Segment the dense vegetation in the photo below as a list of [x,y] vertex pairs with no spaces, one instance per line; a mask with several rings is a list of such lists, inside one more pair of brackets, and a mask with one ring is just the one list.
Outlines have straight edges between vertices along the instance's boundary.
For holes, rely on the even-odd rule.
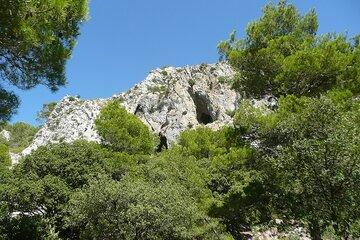
[[305,95],[310,96],[316,96],[333,88],[349,89],[357,95],[360,90],[360,36],[354,37],[350,42],[345,35],[335,33],[322,35],[317,35],[318,24],[316,14],[314,10],[304,15],[300,15],[295,6],[289,5],[284,1],[280,1],[278,5],[267,5],[263,11],[263,15],[260,19],[249,24],[246,30],[246,35],[244,39],[236,40],[235,33],[231,34],[230,39],[219,44],[219,51],[223,58],[228,60],[238,73],[233,85],[237,90],[242,91],[251,96],[260,96],[266,93],[271,93],[277,96],[292,94],[299,96]]
[[4,88],[7,84],[13,85],[23,90],[32,88],[40,84],[45,86],[54,91],[66,83],[65,70],[66,61],[70,56],[79,34],[79,24],[87,18],[88,0],[50,0],[46,1],[30,0],[0,0],[0,81],[0,103],[0,121],[6,121],[13,115],[20,102],[17,96],[12,92]]
[[29,146],[38,130],[38,127],[35,127],[23,122],[18,122],[14,124],[3,124],[0,128],[0,132],[4,130],[8,132],[10,137],[8,141],[2,137],[0,135],[0,144],[4,144],[8,147],[10,151],[14,153],[18,153],[22,151],[24,149]]
[[[119,102],[113,101],[103,108],[96,122],[96,127],[102,138],[102,144],[79,141],[70,144],[62,143],[41,147],[26,157],[17,165],[9,169],[8,147],[15,147],[9,143],[0,145],[0,239],[226,239],[246,239],[248,232],[260,226],[271,227],[276,218],[282,220],[282,227],[285,232],[295,224],[304,226],[313,239],[347,239],[360,237],[360,146],[359,55],[360,51],[359,40],[351,41],[341,35],[318,36],[316,32],[318,24],[315,11],[301,16],[294,6],[281,1],[276,5],[265,6],[263,17],[249,25],[246,38],[238,40],[232,35],[230,40],[220,43],[219,48],[222,57],[230,62],[238,74],[233,80],[233,87],[240,92],[244,91],[251,97],[260,97],[265,94],[274,94],[278,101],[277,109],[255,108],[248,100],[243,100],[234,116],[234,126],[215,131],[202,127],[183,132],[176,143],[166,150],[156,152],[157,139],[142,122],[123,108]],[[45,117],[49,111],[45,109]]]

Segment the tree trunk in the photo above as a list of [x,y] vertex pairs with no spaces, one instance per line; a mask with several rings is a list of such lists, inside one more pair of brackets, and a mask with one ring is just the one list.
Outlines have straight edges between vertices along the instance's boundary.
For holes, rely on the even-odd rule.
[[346,224],[346,227],[343,235],[343,239],[345,240],[349,240],[350,238],[350,225],[348,224]]
[[312,240],[322,240],[322,232],[318,221],[316,220],[314,220],[310,222],[310,235]]

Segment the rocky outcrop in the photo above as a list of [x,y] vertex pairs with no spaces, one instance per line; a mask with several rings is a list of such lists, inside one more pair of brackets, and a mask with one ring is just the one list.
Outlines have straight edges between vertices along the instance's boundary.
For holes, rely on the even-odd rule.
[[264,225],[260,225],[252,227],[252,232],[245,232],[244,235],[248,237],[246,239],[268,240],[291,239],[311,240],[309,233],[305,224],[299,222],[293,221],[288,221],[285,225],[283,220],[279,219],[273,219],[268,224]]
[[37,132],[31,145],[24,150],[21,154],[23,156],[27,155],[39,147],[50,143],[65,142],[71,142],[80,139],[99,142],[100,138],[95,129],[94,122],[102,107],[108,101],[104,99],[88,100],[82,100],[77,97],[66,96],[63,100],[58,103],[52,112],[47,123]]
[[[37,133],[32,144],[22,152],[21,156],[27,155],[40,146],[58,142],[71,142],[78,139],[100,142],[100,138],[96,131],[94,121],[102,108],[110,99],[118,99],[127,110],[140,118],[152,131],[160,136],[162,147],[166,147],[175,141],[177,137],[183,130],[196,127],[200,125],[205,125],[213,129],[218,129],[223,126],[231,123],[230,113],[236,109],[241,97],[226,83],[226,79],[231,78],[234,73],[230,66],[225,63],[218,63],[214,64],[204,64],[180,68],[168,67],[151,71],[146,79],[126,92],[115,95],[108,99],[82,100],[76,97],[68,96],[58,103],[51,114],[47,123]],[[254,105],[264,104],[271,105],[273,100],[269,99],[254,101]]]
[[170,67],[163,69],[159,69],[152,71],[144,81],[125,93],[120,94],[114,97],[122,100],[125,108],[130,112],[136,115],[156,133],[167,139],[166,142],[171,144],[176,138],[180,132],[186,129],[195,127],[201,124],[209,126],[211,128],[216,129],[230,122],[231,118],[228,113],[235,110],[239,97],[226,83],[222,83],[221,79],[230,77],[234,74],[232,70],[227,64],[217,63],[219,64],[193,66],[182,68],[176,68]]
[[4,129],[4,131],[3,129],[0,133],[0,138],[1,138],[8,142],[9,140],[10,142],[11,137],[11,133],[8,131]]

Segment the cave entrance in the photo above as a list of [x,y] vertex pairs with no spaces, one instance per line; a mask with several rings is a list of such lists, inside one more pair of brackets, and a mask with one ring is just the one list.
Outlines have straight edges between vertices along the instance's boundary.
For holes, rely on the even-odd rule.
[[197,119],[199,123],[206,125],[211,123],[214,122],[214,121],[210,114],[201,112],[202,113],[197,112]]
[[135,108],[134,115],[140,116],[138,115],[143,114],[144,114],[144,112],[143,107],[139,104],[138,106],[137,104],[136,110]]
[[190,91],[190,94],[194,102],[196,108],[196,112],[197,118],[198,123],[206,125],[211,123],[215,121],[216,120],[216,116],[214,116],[212,107],[210,103],[210,101],[207,96],[202,94],[198,92],[192,93],[194,92]]
[[166,136],[164,136],[164,135],[160,133],[159,136],[160,143],[159,144],[156,150],[156,152],[160,152],[164,149],[168,149],[168,145]]

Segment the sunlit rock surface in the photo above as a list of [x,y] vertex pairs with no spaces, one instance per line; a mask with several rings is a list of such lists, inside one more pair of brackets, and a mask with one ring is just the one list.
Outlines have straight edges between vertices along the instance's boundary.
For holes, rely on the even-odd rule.
[[4,129],[4,131],[3,129],[0,133],[0,138],[2,138],[6,141],[10,141],[11,137],[11,136],[10,132]]
[[[173,143],[181,132],[186,129],[194,128],[200,125],[205,125],[215,130],[232,122],[230,114],[237,108],[241,98],[229,85],[226,80],[232,77],[234,73],[230,66],[225,63],[217,63],[215,64],[204,64],[179,68],[169,67],[151,71],[145,80],[136,85],[126,92],[115,95],[108,99],[82,100],[76,97],[67,96],[57,104],[48,121],[37,133],[31,145],[22,152],[20,156],[16,156],[16,163],[20,157],[28,154],[39,147],[50,143],[63,142],[70,142],[80,139],[99,142],[100,138],[96,130],[94,122],[102,107],[111,99],[118,99],[127,111],[136,115],[156,134],[160,135],[162,147],[166,147]],[[254,105],[266,105],[271,107],[274,100],[268,97],[258,101],[253,101]]]

